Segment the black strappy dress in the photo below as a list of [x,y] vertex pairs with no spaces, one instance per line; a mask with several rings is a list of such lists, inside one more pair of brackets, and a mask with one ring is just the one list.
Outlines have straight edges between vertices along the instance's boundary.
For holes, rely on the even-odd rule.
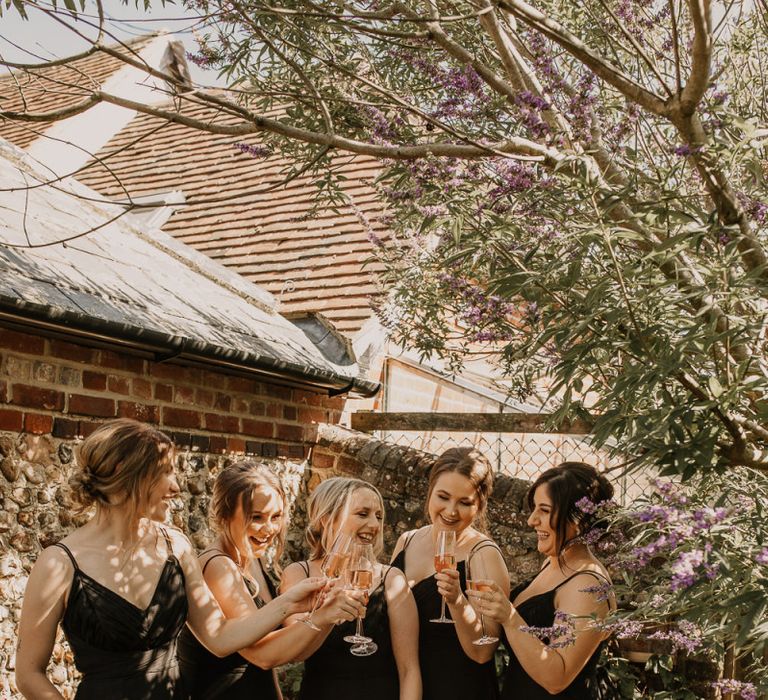
[[[300,693],[299,700],[399,700],[399,678],[392,646],[385,590],[386,578],[392,568],[388,567],[379,585],[371,592],[364,620],[364,634],[372,638],[378,647],[376,652],[368,656],[355,656],[350,653],[351,645],[342,638],[355,633],[355,621],[350,621],[333,627],[321,646],[306,660]],[[310,575],[306,562],[301,562],[306,574]]]
[[[552,695],[533,680],[526,672],[518,661],[507,640],[506,645],[510,652],[510,659],[503,683],[502,700],[550,700],[554,698],[573,700],[590,700],[597,697],[595,671],[603,644],[598,647],[579,674],[569,686],[560,693]],[[550,627],[554,624],[555,610],[554,598],[558,589],[577,576],[584,575],[592,576],[601,583],[606,582],[606,578],[592,571],[583,571],[572,575],[552,589],[533,596],[515,607],[528,626],[541,627]],[[511,602],[532,583],[532,579],[517,586],[510,594]]]
[[[180,634],[178,651],[182,677],[186,688],[190,690],[189,697],[193,700],[213,700],[223,698],[230,700],[277,700],[280,696],[276,686],[274,674],[271,669],[263,669],[247,660],[237,652],[222,658],[217,657],[205,648],[195,637],[189,629],[185,628]],[[265,601],[259,596],[255,584],[247,578],[242,577],[257,607],[265,606]],[[263,576],[272,598],[276,597],[277,593],[273,583],[262,567]],[[210,557],[206,562],[203,571],[213,559],[223,556],[228,557],[227,553],[222,552]]]
[[81,570],[69,548],[61,543],[53,544],[67,553],[74,567],[73,581],[61,625],[74,656],[76,666],[83,676],[75,696],[76,700],[174,700],[187,697],[180,682],[176,651],[177,636],[185,623],[188,611],[184,575],[180,564],[173,552],[167,532],[162,530],[169,551],[150,604],[145,610],[140,609]]
[[[453,625],[433,623],[429,620],[439,618],[442,600],[434,576],[429,576],[415,583],[412,590],[418,610],[419,624],[419,656],[423,688],[423,700],[444,700],[449,697],[464,700],[496,700],[499,694],[493,660],[483,664],[474,661],[464,652]],[[413,534],[392,562],[393,566],[405,571],[405,553]],[[466,591],[466,569],[464,560],[457,563],[462,591]],[[450,614],[446,606],[446,616]]]

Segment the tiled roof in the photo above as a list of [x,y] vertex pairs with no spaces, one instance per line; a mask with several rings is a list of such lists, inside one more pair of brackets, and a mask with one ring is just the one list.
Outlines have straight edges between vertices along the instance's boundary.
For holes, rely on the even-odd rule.
[[[42,113],[74,105],[83,99],[94,86],[100,86],[126,64],[118,59],[100,52],[67,64],[38,70],[22,71],[0,76],[0,106],[5,110],[22,110],[25,103],[30,106],[33,112]],[[0,136],[22,148],[27,148],[51,122],[23,122],[0,119]],[[156,34],[147,34],[124,43],[132,52],[139,51],[155,38]]]
[[[23,152],[0,139],[0,180],[5,186],[0,192],[0,311],[80,333],[90,333],[174,352],[180,361],[224,363],[319,387],[341,389],[355,382],[360,393],[369,394],[377,388],[374,383],[357,380],[358,368],[355,364],[337,364],[326,357],[300,329],[276,312],[272,296],[161,231],[143,232],[140,219],[125,215],[107,223],[123,210],[117,205],[94,202],[98,194],[73,180],[24,190],[24,184],[45,181]],[[62,246],[61,239],[85,232],[90,232]]]
[[[310,210],[317,197],[312,176],[305,175],[271,192],[256,192],[281,180],[286,161],[278,156],[259,159],[243,153],[233,144],[241,142],[258,145],[258,138],[212,135],[140,114],[98,154],[102,157],[139,139],[135,145],[108,158],[109,167],[121,183],[97,163],[79,176],[82,181],[107,196],[124,199],[123,187],[135,196],[182,189],[189,203],[176,211],[162,229],[273,293],[279,299],[281,313],[319,312],[329,319],[337,329],[350,336],[371,316],[370,296],[376,292],[374,277],[379,264],[362,265],[373,251],[368,235],[353,206],[340,205],[336,212],[323,208],[311,214]],[[372,158],[338,158],[339,170],[347,179],[342,188],[364,215],[380,238],[387,233],[378,221],[383,207],[372,186],[378,165]],[[232,118],[215,115],[205,107],[193,105],[186,108],[186,113],[199,118],[219,119],[225,123]],[[226,197],[226,201],[207,201]]]

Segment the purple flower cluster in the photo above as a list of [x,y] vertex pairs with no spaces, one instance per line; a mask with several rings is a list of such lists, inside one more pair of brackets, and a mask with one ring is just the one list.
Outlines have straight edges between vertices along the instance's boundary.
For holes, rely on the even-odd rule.
[[488,295],[475,284],[462,277],[457,277],[449,273],[442,273],[440,280],[450,297],[457,300],[459,307],[459,315],[463,322],[473,329],[472,339],[478,342],[485,342],[502,340],[508,336],[503,328],[506,324],[507,318],[515,308],[497,295]]
[[592,73],[586,73],[578,79],[575,94],[570,98],[567,109],[573,131],[575,136],[587,142],[591,141],[591,128],[597,96],[595,90],[597,83],[596,76]]
[[234,147],[242,153],[249,155],[255,158],[266,158],[273,154],[269,147],[262,145],[255,145],[242,142],[238,142],[233,144]]
[[596,624],[597,628],[610,634],[615,636],[620,639],[636,638],[642,634],[644,628],[642,622],[636,620],[624,619],[602,621]]
[[692,146],[688,144],[683,144],[673,148],[672,153],[678,156],[686,157],[698,154],[702,152],[702,146]]
[[576,633],[572,615],[556,609],[553,625],[549,627],[521,626],[520,630],[536,637],[546,645],[552,648],[561,648],[572,646],[576,640]]
[[756,563],[761,565],[768,566],[768,547],[764,547],[761,552],[756,555],[755,559]]
[[744,700],[757,700],[757,692],[756,687],[752,683],[730,679],[722,679],[711,683],[711,686],[722,694],[737,694]]
[[399,136],[396,127],[403,124],[402,118],[398,116],[391,118],[387,117],[380,109],[372,106],[365,106],[362,111],[365,118],[368,123],[370,137],[373,142],[384,145],[388,145],[398,140]]
[[607,581],[580,589],[580,592],[594,594],[597,602],[603,602],[614,596],[614,588],[612,584]]
[[768,224],[768,204],[740,193],[737,196],[748,217],[758,224],[763,225]]
[[725,103],[729,98],[729,93],[724,90],[716,90],[711,97],[712,103],[716,105],[721,105]]
[[520,115],[524,124],[534,138],[542,138],[550,132],[550,126],[541,118],[541,112],[551,108],[550,104],[545,100],[528,91],[525,91],[515,96],[515,101]]
[[718,570],[718,566],[707,561],[708,555],[711,551],[712,545],[708,543],[703,550],[697,549],[681,553],[678,558],[672,565],[672,577],[670,583],[670,587],[673,592],[690,587],[699,581],[703,574],[709,581],[716,577]]
[[655,639],[671,642],[674,651],[685,651],[690,654],[694,653],[698,649],[702,646],[702,639],[701,630],[694,624],[689,621],[681,620],[676,624],[675,628],[667,630],[661,630],[649,635],[649,639]]

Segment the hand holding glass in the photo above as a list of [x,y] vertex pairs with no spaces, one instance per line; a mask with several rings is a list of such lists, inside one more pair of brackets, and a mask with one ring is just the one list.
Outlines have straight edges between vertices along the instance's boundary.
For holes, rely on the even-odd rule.
[[[455,547],[456,543],[456,535],[455,531],[449,530],[438,530],[435,546],[434,565],[436,572],[439,573],[445,569],[456,570],[456,565]],[[437,623],[441,623],[454,624],[454,621],[446,616],[446,602],[443,596],[441,606],[441,614],[439,618],[430,620],[430,622]]]
[[[336,537],[330,549],[326,554],[321,563],[321,569],[324,575],[328,580],[338,578],[343,575],[347,567],[349,561],[352,542],[351,536],[345,533],[341,532]],[[312,618],[320,599],[319,594],[314,605],[306,617],[300,621],[317,631],[321,631],[319,627],[313,623]]]
[[[367,606],[373,583],[376,559],[374,555],[372,546],[368,544],[355,544],[352,548],[350,563],[347,573],[347,586],[351,589],[361,591],[364,597],[363,602]],[[365,656],[375,653],[378,648],[371,638],[364,635],[362,616],[357,617],[355,634],[344,637],[345,641],[354,644],[350,651],[354,656]]]
[[[479,550],[470,553],[466,563],[467,590],[481,592],[491,591],[492,587],[487,582],[487,577],[484,562],[479,554]],[[479,639],[473,641],[473,644],[479,646],[491,644],[498,642],[498,637],[487,635],[484,622],[484,618],[481,613],[480,616],[482,635]]]

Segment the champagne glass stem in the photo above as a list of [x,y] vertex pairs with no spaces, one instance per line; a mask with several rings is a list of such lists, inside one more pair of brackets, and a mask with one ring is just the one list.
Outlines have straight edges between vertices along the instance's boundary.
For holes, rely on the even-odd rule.
[[441,599],[441,614],[440,618],[445,620],[446,616],[446,603],[444,595]]
[[482,636],[482,638],[486,638],[486,631],[484,621],[484,615],[482,614],[481,613],[480,617]]
[[358,615],[357,622],[356,630],[356,634],[359,638],[364,636],[363,629],[362,617]]

